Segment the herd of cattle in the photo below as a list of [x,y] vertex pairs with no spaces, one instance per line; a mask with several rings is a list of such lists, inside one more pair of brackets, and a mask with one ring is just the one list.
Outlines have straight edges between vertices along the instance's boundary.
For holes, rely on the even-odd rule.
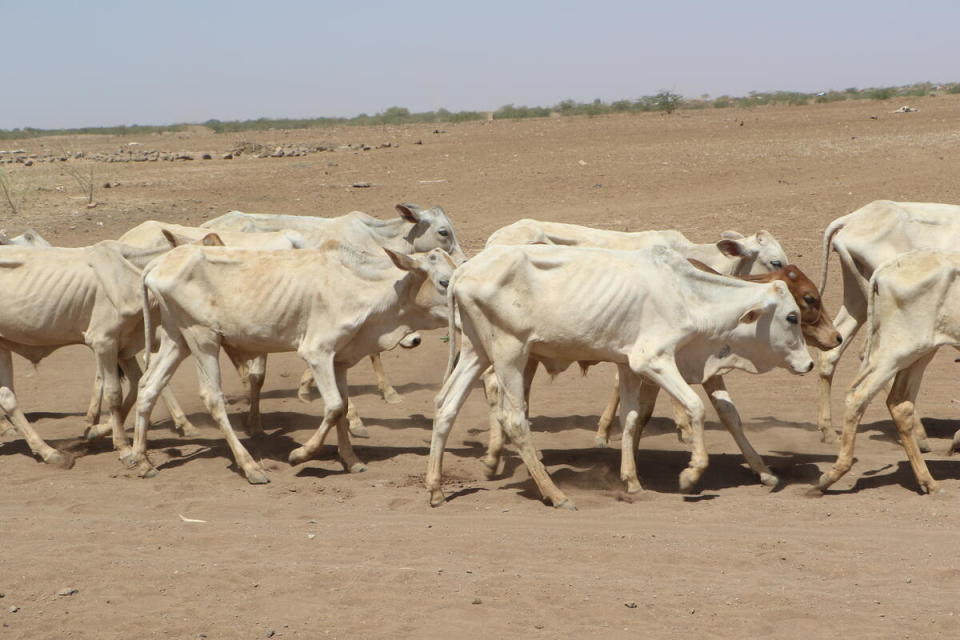
[[[12,352],[36,362],[63,345],[85,344],[95,353],[97,369],[85,438],[110,434],[123,462],[144,478],[157,474],[147,455],[147,428],[154,405],[161,394],[179,431],[187,436],[196,432],[165,386],[186,356],[194,355],[204,404],[224,434],[239,468],[251,484],[268,483],[267,474],[239,440],[228,419],[218,357],[222,348],[236,366],[250,399],[245,425],[248,436],[261,433],[259,399],[268,353],[296,351],[308,365],[298,391],[302,399],[318,389],[324,403],[323,421],[305,444],[288,454],[292,465],[312,459],[334,427],[340,461],[350,473],[364,470],[349,437],[366,433],[348,398],[347,370],[369,355],[386,401],[399,399],[383,375],[378,353],[398,346],[417,346],[419,330],[448,327],[450,358],[436,405],[426,482],[432,505],[442,504],[442,457],[451,426],[468,395],[481,379],[490,409],[489,447],[483,461],[488,477],[497,474],[506,432],[545,499],[557,507],[574,508],[568,497],[552,482],[531,439],[528,420],[529,390],[538,365],[555,375],[576,361],[583,370],[599,361],[616,363],[619,376],[597,432],[597,444],[605,447],[618,405],[623,429],[620,474],[628,492],[641,491],[634,454],[661,387],[673,399],[679,437],[693,449],[679,480],[682,491],[693,491],[709,462],[704,443],[704,404],[689,385],[699,384],[763,485],[779,482],[750,444],[722,376],[733,368],[759,374],[779,366],[799,375],[815,369],[807,345],[820,349],[819,429],[825,443],[836,439],[830,412],[831,383],[837,361],[862,324],[868,332],[859,373],[847,392],[839,457],[815,488],[824,491],[850,469],[858,424],[871,397],[892,381],[886,402],[922,491],[938,490],[920,452],[930,449],[914,406],[923,371],[940,345],[960,346],[960,252],[960,205],[876,201],[830,224],[824,234],[822,278],[819,290],[787,257],[781,245],[766,230],[747,236],[727,231],[717,243],[695,244],[676,231],[620,232],[525,219],[497,230],[480,253],[467,261],[444,209],[397,204],[398,218],[384,221],[359,212],[333,218],[231,212],[195,228],[149,221],[118,238],[82,248],[53,248],[35,233],[0,240],[0,284],[7,302],[0,318],[0,432],[14,428],[43,462],[70,467],[72,456],[45,443],[20,410],[13,388]],[[833,321],[821,303],[831,249],[840,257],[844,303]],[[133,443],[127,437],[123,423],[135,404]],[[950,448],[960,450],[960,430]],[[121,376],[130,382],[125,397]]]

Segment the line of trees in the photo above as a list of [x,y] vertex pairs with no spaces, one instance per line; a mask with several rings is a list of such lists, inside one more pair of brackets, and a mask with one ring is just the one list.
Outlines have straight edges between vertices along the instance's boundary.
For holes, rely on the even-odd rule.
[[[784,91],[768,92],[752,92],[746,96],[728,96],[688,98],[667,90],[632,100],[626,99],[607,103],[597,99],[591,102],[563,101],[550,107],[531,107],[508,104],[492,112],[493,119],[516,119],[534,117],[581,115],[594,116],[613,113],[663,112],[668,114],[681,109],[729,108],[733,107],[748,108],[773,104],[804,105],[850,100],[883,100],[899,97],[921,96],[960,92],[960,83],[938,84],[923,82],[899,87],[855,88],[809,93]],[[213,119],[200,123],[218,133],[279,129],[319,128],[342,125],[395,125],[421,123],[450,123],[487,119],[488,113],[479,111],[452,112],[445,109],[414,113],[403,107],[395,106],[374,115],[361,114],[351,118],[335,118],[327,117],[296,119],[278,118],[263,118],[239,121],[222,121]],[[43,136],[96,134],[105,135],[139,135],[183,131],[191,124],[175,124],[162,126],[135,125],[108,127],[90,127],[70,129],[38,129],[30,127],[7,130],[0,129],[0,140],[31,138]]]

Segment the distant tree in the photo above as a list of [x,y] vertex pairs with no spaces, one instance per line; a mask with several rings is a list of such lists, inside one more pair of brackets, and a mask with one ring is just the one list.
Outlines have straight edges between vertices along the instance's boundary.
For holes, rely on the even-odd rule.
[[684,101],[682,96],[667,90],[663,90],[653,96],[653,103],[654,109],[670,114],[682,105]]

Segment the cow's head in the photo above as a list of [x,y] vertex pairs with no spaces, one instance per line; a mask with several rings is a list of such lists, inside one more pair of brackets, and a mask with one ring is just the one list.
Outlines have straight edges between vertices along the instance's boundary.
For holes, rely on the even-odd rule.
[[407,235],[407,239],[412,245],[414,252],[427,252],[437,248],[442,249],[450,255],[457,264],[465,262],[466,258],[456,238],[453,226],[444,210],[436,206],[425,210],[414,204],[406,203],[395,205],[399,215],[414,226]]
[[732,275],[761,274],[777,270],[785,266],[789,261],[783,249],[777,240],[768,231],[762,230],[747,237],[735,231],[724,231],[721,235],[721,240],[716,243],[717,248],[726,256],[740,260],[739,265]]
[[824,350],[834,349],[842,343],[842,337],[834,326],[828,312],[824,309],[818,288],[796,265],[790,264],[783,268],[768,274],[748,276],[740,276],[745,280],[757,282],[770,282],[777,280],[784,282],[801,312],[801,327],[808,345]]
[[434,320],[445,324],[447,320],[447,293],[450,281],[457,264],[449,254],[442,249],[434,249],[426,253],[415,254],[409,256],[384,248],[384,250],[398,268],[411,273],[415,276],[414,288],[412,292],[414,304],[418,309],[427,313]]
[[758,372],[777,366],[783,367],[797,374],[807,373],[813,369],[814,363],[807,351],[801,324],[801,312],[784,282],[777,280],[767,285],[762,299],[759,303],[742,313],[738,321],[742,328],[755,325],[748,343],[749,358]]

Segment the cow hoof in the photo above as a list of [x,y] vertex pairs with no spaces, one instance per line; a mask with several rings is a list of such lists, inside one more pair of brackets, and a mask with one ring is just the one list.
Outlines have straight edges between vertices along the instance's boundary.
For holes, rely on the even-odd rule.
[[837,439],[837,435],[835,431],[831,428],[821,428],[821,442],[827,444],[832,444],[836,443]]
[[349,432],[351,436],[358,438],[370,438],[370,434],[366,427],[362,424],[351,424],[349,427]]
[[291,451],[288,457],[288,462],[292,465],[296,465],[305,462],[310,459],[310,456],[304,447],[300,447]]
[[398,404],[403,402],[402,398],[393,388],[389,388],[382,391],[382,396],[384,401],[389,404]]
[[255,470],[246,474],[247,481],[251,484],[258,485],[267,484],[270,482],[269,479],[263,471],[259,470]]
[[197,437],[200,435],[200,431],[190,422],[185,422],[176,424],[175,425],[175,430],[181,437],[188,438]]
[[443,492],[439,489],[435,489],[430,491],[430,506],[435,508],[440,506],[445,503],[445,498]]
[[778,486],[780,481],[777,476],[769,472],[759,473],[761,484],[770,488],[774,488]]
[[814,486],[809,489],[805,492],[806,497],[811,498],[820,498],[824,497],[824,490],[818,486]]
[[139,477],[145,479],[150,479],[155,477],[159,474],[158,470],[148,463],[145,463],[144,467],[140,473],[139,472]]
[[299,387],[297,394],[298,400],[304,403],[311,403],[320,395],[313,391],[312,385],[309,387]]
[[348,469],[349,473],[361,473],[367,471],[367,467],[363,462],[358,462],[349,466]]
[[692,468],[687,468],[680,474],[679,483],[681,492],[686,493],[692,493],[700,478],[701,473]]
[[635,481],[628,479],[621,478],[622,482],[624,482],[627,494],[635,494],[640,492],[643,490],[642,486],[639,481]]
[[920,452],[924,453],[928,453],[932,450],[928,440],[925,438],[921,439],[917,438],[917,444]]
[[493,480],[497,476],[497,472],[499,465],[499,460],[491,463],[484,459],[483,464],[483,471],[484,475],[487,480]]
[[605,449],[610,447],[607,439],[599,436],[595,437],[595,448]]
[[563,509],[572,511],[576,511],[578,509],[573,502],[567,498],[563,498],[558,504],[554,504],[554,508],[559,509]]
[[56,450],[55,450],[43,457],[43,463],[63,469],[69,469],[73,467],[74,463],[74,459],[71,454]]

